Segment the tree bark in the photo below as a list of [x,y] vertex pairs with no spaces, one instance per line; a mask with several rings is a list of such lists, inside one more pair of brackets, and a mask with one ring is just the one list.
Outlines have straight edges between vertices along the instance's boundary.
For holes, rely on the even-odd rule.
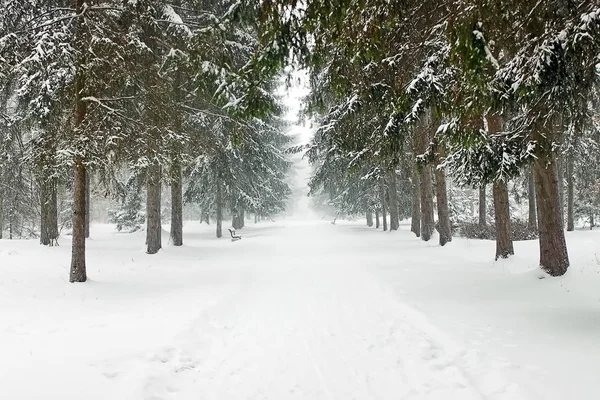
[[556,163],[552,154],[546,157],[539,156],[533,163],[533,167],[536,197],[538,208],[539,240],[540,246],[540,267],[551,276],[560,276],[567,272],[569,265],[569,260],[563,228],[560,206],[558,176],[556,168]]
[[366,212],[366,218],[368,228],[373,226],[373,215],[371,211],[370,210]]
[[160,167],[156,162],[148,168],[147,179],[147,216],[146,214],[147,224],[146,235],[147,254],[156,254],[161,249],[162,245],[161,207],[161,196]]
[[388,226],[387,219],[387,203],[385,189],[385,183],[383,179],[381,179],[380,186],[380,198],[382,210],[383,231],[387,231]]
[[413,180],[411,185],[412,189],[412,201],[411,224],[411,231],[417,236],[415,237],[420,237],[421,233],[421,219],[420,188],[420,184],[419,173],[416,165],[413,169]]
[[3,195],[2,191],[0,191],[0,239],[3,239],[3,234],[4,220],[3,215],[4,217],[4,212]]
[[480,186],[479,191],[479,202],[478,206],[479,218],[479,226],[484,228],[487,224],[487,217],[486,194],[486,188],[485,184],[484,184]]
[[[595,225],[594,218],[594,214],[590,214],[590,230],[593,230],[593,228]],[[12,240],[12,235],[11,238]]]
[[375,225],[376,229],[379,229],[380,225],[380,217],[379,210],[375,210]]
[[245,226],[245,209],[243,208],[241,208],[240,213],[240,219],[239,223],[240,225],[240,229],[243,229]]
[[40,233],[40,243],[43,245],[53,246],[58,236],[57,196],[57,186],[56,179],[51,177],[42,177],[42,181],[40,185],[41,214]]
[[447,194],[446,181],[444,170],[441,168],[435,168],[436,194],[438,217],[439,244],[442,246],[452,241],[452,236],[450,216]]
[[388,208],[389,206],[390,224],[390,231],[394,231],[399,229],[399,216],[398,205],[397,182],[397,177],[394,169],[392,168],[388,174],[388,191],[389,201]]
[[567,155],[567,169],[566,173],[567,185],[567,231],[574,231],[574,171],[573,173],[574,166],[574,162],[572,154]]
[[86,174],[85,191],[86,206],[85,213],[85,237],[88,238],[90,237],[90,205],[91,207],[90,200],[90,175],[91,175],[88,170]]
[[496,181],[493,185],[493,191],[496,235],[496,260],[499,258],[507,258],[511,255],[514,255],[514,250],[511,229],[510,210],[508,188],[506,182],[502,181]]
[[174,161],[171,168],[171,218],[170,237],[171,241],[174,246],[183,246],[183,209],[182,186],[182,178],[181,167],[178,161]]
[[562,226],[564,226],[564,166],[563,157],[561,153],[556,157],[557,163],[556,162],[557,172],[558,184],[559,202],[559,210]]
[[423,165],[422,169],[420,193],[421,199],[421,239],[428,242],[431,238],[435,228],[433,197],[432,173],[430,165]]
[[216,237],[221,239],[222,233],[223,205],[221,184],[217,182],[216,193]]
[[533,229],[537,229],[537,211],[535,191],[535,187],[533,171],[533,167],[531,165],[528,170],[528,228]]
[[[69,280],[71,282],[85,282],[87,279],[85,253],[85,217],[86,207],[85,195],[86,169],[82,155],[78,154],[74,157],[73,193],[72,242],[72,253]],[[86,115],[86,104],[82,100],[84,95],[85,83],[85,72],[81,67],[83,63],[83,56],[77,61],[74,92],[75,92],[75,106],[73,130],[74,138],[83,134],[78,130]],[[85,49],[85,45],[83,42],[83,16],[78,16],[75,21],[75,32],[76,46]],[[84,0],[75,0],[76,15],[83,14]]]

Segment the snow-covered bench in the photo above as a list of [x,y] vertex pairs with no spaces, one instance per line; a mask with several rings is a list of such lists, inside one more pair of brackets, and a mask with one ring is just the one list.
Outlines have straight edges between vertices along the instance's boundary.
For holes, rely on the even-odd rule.
[[231,228],[228,228],[229,231],[231,235],[232,241],[234,241],[241,240],[242,236],[236,233],[235,229]]

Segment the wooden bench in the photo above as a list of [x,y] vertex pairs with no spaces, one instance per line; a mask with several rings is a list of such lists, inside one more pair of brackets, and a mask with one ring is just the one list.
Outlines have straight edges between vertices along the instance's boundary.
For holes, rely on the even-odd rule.
[[241,240],[242,238],[242,236],[236,233],[235,229],[231,228],[228,228],[229,231],[231,235],[231,239],[232,243],[234,241]]

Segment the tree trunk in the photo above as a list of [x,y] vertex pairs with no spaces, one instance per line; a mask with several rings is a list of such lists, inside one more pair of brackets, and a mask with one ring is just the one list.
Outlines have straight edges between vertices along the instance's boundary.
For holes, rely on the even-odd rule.
[[560,214],[561,224],[564,228],[564,166],[563,157],[561,153],[556,157],[557,163],[556,162],[557,172],[558,183],[559,201],[559,212]]
[[217,183],[216,192],[216,237],[221,239],[222,235],[222,222],[223,216],[222,209],[223,211],[222,191],[220,183]]
[[90,237],[90,205],[91,207],[90,200],[90,175],[89,170],[86,174],[85,191],[86,206],[85,213],[85,237],[88,238]]
[[533,165],[536,198],[538,206],[539,240],[540,246],[540,265],[542,269],[552,276],[560,276],[567,272],[569,265],[569,260],[563,228],[560,206],[558,176],[556,168],[556,163],[552,154],[547,158],[538,156]]
[[431,238],[435,228],[434,214],[433,195],[432,174],[430,165],[423,165],[422,169],[420,193],[421,199],[421,239],[428,242]]
[[181,167],[178,161],[174,161],[171,170],[171,218],[170,237],[171,241],[174,246],[183,246],[183,209],[182,186],[182,178]]
[[574,171],[573,173],[574,166],[574,162],[572,154],[567,155],[567,172],[566,170],[567,176],[566,175],[567,183],[567,231],[574,231]]
[[53,246],[58,236],[57,196],[57,186],[55,178],[47,177],[43,177],[40,186],[41,214],[40,233],[40,244]]
[[514,251],[512,239],[509,198],[507,183],[503,181],[496,181],[493,185],[494,211],[495,215],[496,239],[496,255],[495,259],[502,258],[507,258],[511,255],[514,255]]
[[376,229],[379,229],[380,225],[380,217],[379,210],[375,210],[375,225]]
[[255,213],[254,216],[254,223],[257,224],[258,222],[258,214]]
[[[82,155],[75,155],[74,160],[73,195],[72,240],[72,254],[69,278],[69,282],[85,282],[87,279],[85,253],[85,229],[86,195],[85,191],[86,179],[86,169]],[[78,130],[85,117],[86,113],[86,104],[82,100],[84,95],[85,81],[84,71],[81,67],[84,61],[83,56],[77,61],[74,92],[75,92],[75,111],[73,128],[74,138],[83,134]],[[85,48],[83,41],[83,15],[75,19],[75,37],[80,47]],[[84,0],[75,0],[76,15],[83,14],[84,8]]]
[[368,228],[373,226],[373,215],[371,211],[367,211],[366,214],[366,218]]
[[240,225],[240,229],[243,229],[245,226],[245,209],[243,208],[241,208],[240,213],[240,219],[239,223]]
[[[590,214],[590,230],[593,230],[593,228],[595,225],[594,218],[594,214]],[[11,238],[12,240],[12,235]]]
[[436,194],[438,217],[439,244],[442,246],[452,241],[452,236],[450,214],[448,204],[446,181],[444,170],[441,168],[435,168]]
[[388,174],[388,191],[389,201],[388,208],[389,206],[390,224],[390,231],[394,231],[399,229],[399,216],[398,205],[397,182],[397,178],[394,168]]
[[86,270],[85,249],[85,192],[86,170],[81,157],[76,157],[74,169],[73,190],[72,247],[72,257],[70,273],[70,282],[85,282],[87,279]]
[[147,254],[155,254],[161,249],[162,245],[161,207],[161,193],[160,170],[160,166],[155,163],[148,168],[147,179],[147,210],[146,214],[147,224],[147,237],[146,235]]
[[382,210],[383,231],[387,231],[388,226],[387,221],[387,203],[385,191],[385,183],[383,179],[381,179],[380,186],[380,198]]
[[528,228],[533,229],[537,229],[537,211],[535,191],[535,186],[533,172],[533,168],[534,167],[530,166],[528,172]]
[[413,180],[411,185],[412,189],[412,201],[411,224],[411,231],[417,236],[415,237],[420,237],[421,233],[420,229],[421,227],[421,221],[420,188],[420,184],[419,173],[416,165],[413,169]]
[[479,216],[479,226],[484,228],[487,224],[487,217],[486,194],[486,188],[485,184],[484,184],[480,186],[479,191],[479,202],[478,206]]
[[3,215],[4,217],[3,200],[3,193],[4,192],[0,191],[0,239],[3,239],[3,232],[4,222]]

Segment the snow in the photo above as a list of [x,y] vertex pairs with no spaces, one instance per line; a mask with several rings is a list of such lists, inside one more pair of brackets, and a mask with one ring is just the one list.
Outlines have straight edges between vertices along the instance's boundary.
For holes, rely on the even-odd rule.
[[93,225],[93,238],[88,243],[88,269],[91,280],[84,284],[67,284],[70,249],[68,238],[61,238],[61,247],[45,248],[32,241],[0,240],[0,354],[0,397],[14,399],[103,399],[351,399],[568,399],[596,399],[600,389],[596,375],[600,362],[600,349],[597,344],[600,327],[600,259],[595,252],[600,232],[579,231],[567,234],[573,267],[564,278],[538,279],[536,241],[516,243],[516,258],[493,263],[494,242],[457,239],[443,248],[416,240],[404,224],[400,232],[384,233],[355,222],[285,220],[247,226],[239,242],[213,238],[213,228],[190,221],[185,225],[185,247],[166,247],[156,256],[143,253],[144,233],[121,234],[108,225]]

